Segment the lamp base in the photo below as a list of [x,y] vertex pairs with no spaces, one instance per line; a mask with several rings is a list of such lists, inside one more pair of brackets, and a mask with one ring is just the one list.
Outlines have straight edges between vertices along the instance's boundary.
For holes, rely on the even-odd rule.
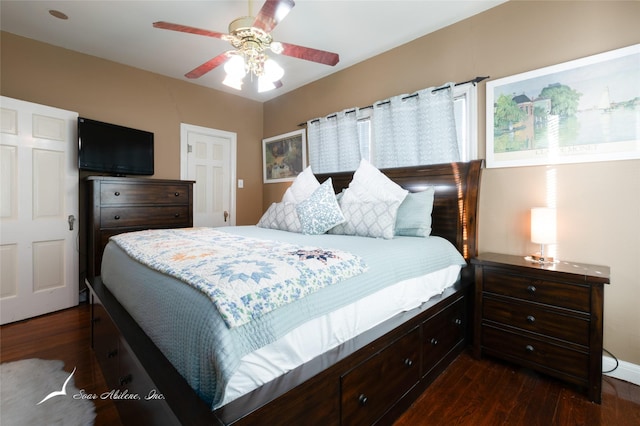
[[525,260],[535,263],[544,264],[551,263],[555,263],[556,261],[553,257],[549,256],[544,256],[538,253],[536,254],[532,254],[528,256],[525,256]]

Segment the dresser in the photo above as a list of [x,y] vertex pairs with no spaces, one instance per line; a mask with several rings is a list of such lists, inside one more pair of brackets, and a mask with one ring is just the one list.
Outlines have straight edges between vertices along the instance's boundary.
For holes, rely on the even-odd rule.
[[87,277],[92,278],[99,275],[103,251],[111,236],[125,232],[148,229],[193,227],[193,181],[97,176],[86,177],[88,206],[87,211]]
[[475,268],[476,287],[475,294],[474,353],[478,358],[484,355],[500,358],[579,386],[586,389],[589,399],[597,403],[601,401],[603,334],[603,308],[604,284],[610,284],[610,272],[609,267],[562,261],[548,264],[532,263],[519,256],[490,253],[485,253],[471,260]]

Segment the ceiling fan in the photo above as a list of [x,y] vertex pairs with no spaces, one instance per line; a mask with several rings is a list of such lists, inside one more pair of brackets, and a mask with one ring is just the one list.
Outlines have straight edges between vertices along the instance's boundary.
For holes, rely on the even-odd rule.
[[[238,18],[230,23],[228,34],[177,24],[161,21],[153,23],[153,27],[163,29],[200,35],[221,39],[229,42],[235,48],[222,53],[185,74],[187,78],[193,79],[198,78],[224,63],[225,70],[227,74],[224,84],[240,91],[244,77],[247,73],[258,78],[258,90],[262,92],[282,86],[281,79],[285,71],[272,59],[267,56],[265,51],[270,50],[275,53],[332,66],[336,65],[340,59],[338,54],[288,43],[272,41],[271,32],[287,15],[295,5],[294,0],[266,0],[256,17],[248,16]],[[249,0],[249,15],[251,15],[251,0]]]

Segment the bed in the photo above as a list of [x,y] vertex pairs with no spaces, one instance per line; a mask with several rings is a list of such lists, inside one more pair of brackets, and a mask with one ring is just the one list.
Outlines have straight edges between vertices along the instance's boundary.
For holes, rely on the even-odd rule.
[[[476,252],[476,217],[481,161],[383,170],[384,175],[411,193],[418,194],[433,187],[434,191],[430,238],[398,237],[389,240],[339,235],[306,235],[261,227],[240,227],[208,231],[225,240],[237,240],[258,250],[261,241],[271,240],[296,247],[332,249],[343,256],[356,253],[352,263],[366,265],[366,270],[353,272],[351,276],[265,314],[266,329],[246,317],[231,325],[232,311],[208,331],[198,328],[204,321],[192,315],[197,311],[206,311],[203,293],[174,283],[180,279],[165,270],[146,267],[124,250],[127,241],[154,235],[124,235],[121,241],[109,243],[104,254],[102,275],[89,282],[93,312],[92,344],[108,384],[126,394],[139,394],[139,398],[117,401],[124,423],[174,424],[375,424],[386,424],[395,419],[468,344],[467,320],[473,275],[466,263]],[[396,251],[394,244],[409,244],[411,252],[420,254],[433,245],[438,253],[450,244],[456,253],[446,256],[454,265],[424,269],[421,259],[390,259],[389,254]],[[354,173],[318,174],[317,181],[330,183],[337,194],[351,184]],[[222,348],[225,355],[195,355],[198,339]],[[228,366],[213,368],[216,379],[208,379],[212,373],[203,362],[224,357],[233,359]],[[323,328],[332,316],[349,325],[346,329]],[[309,318],[293,322],[298,315],[291,307],[303,304]],[[361,303],[357,321],[345,320],[356,304]],[[297,342],[294,356],[277,356],[289,352],[290,342]],[[249,343],[236,344],[234,335],[241,334]],[[181,288],[158,296],[160,288]],[[325,305],[324,299],[339,299],[335,305]],[[274,314],[289,310],[285,321]],[[225,334],[223,323],[231,330],[230,337],[218,337]],[[300,339],[316,333],[327,338]],[[393,284],[378,283],[386,274]],[[247,349],[231,354],[235,344]],[[180,237],[199,230],[180,230]],[[261,363],[276,364],[265,369]],[[395,263],[402,266],[392,272]]]

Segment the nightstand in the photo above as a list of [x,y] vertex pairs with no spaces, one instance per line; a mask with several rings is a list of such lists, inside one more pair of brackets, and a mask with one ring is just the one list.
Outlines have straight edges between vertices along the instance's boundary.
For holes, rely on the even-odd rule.
[[549,264],[539,264],[526,261],[523,256],[485,253],[471,260],[475,268],[475,285],[474,356],[479,357],[486,355],[496,357],[586,388],[589,399],[597,403],[601,402],[604,285],[610,282],[610,267],[562,261]]

